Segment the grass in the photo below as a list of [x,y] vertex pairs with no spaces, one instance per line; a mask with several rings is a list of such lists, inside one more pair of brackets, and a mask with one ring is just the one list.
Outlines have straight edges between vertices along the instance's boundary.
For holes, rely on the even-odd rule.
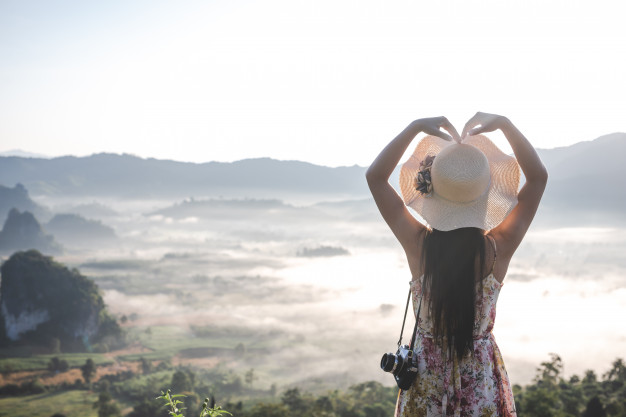
[[53,393],[47,393],[34,395],[0,399],[0,417],[49,417],[55,413],[61,413],[68,416],[97,417],[97,411],[92,408],[94,403],[98,398],[97,394],[87,391],[72,390]]
[[29,357],[0,358],[0,370],[9,370],[13,372],[21,371],[42,370],[46,370],[49,362],[51,358],[56,357],[67,361],[70,367],[75,367],[82,366],[88,358],[91,358],[95,364],[101,366],[111,364],[114,362],[111,358],[108,358],[100,354],[77,353],[75,354],[52,354],[40,355]]
[[138,360],[142,357],[148,360],[167,360],[180,353],[184,354],[186,351],[206,349],[206,356],[220,355],[227,351],[233,350],[237,345],[243,342],[248,351],[252,351],[265,348],[269,346],[270,340],[257,340],[237,334],[230,335],[221,333],[216,333],[214,337],[193,337],[191,333],[185,328],[178,326],[150,326],[151,335],[146,335],[144,331],[131,330],[131,335],[140,339],[143,346],[153,351],[151,352],[136,353],[116,356],[119,360],[128,361],[134,361]]

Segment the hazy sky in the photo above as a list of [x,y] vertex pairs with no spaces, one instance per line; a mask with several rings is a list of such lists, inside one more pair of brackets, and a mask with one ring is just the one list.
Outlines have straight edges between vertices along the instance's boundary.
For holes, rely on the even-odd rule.
[[[83,155],[104,151],[197,162],[263,157],[303,160],[326,165],[368,165],[387,142],[415,118],[445,115],[460,129],[477,110],[507,115],[537,147],[548,148],[566,145],[626,129],[626,31],[623,26],[626,4],[622,1],[471,1],[274,0],[256,1],[51,1],[0,1],[0,151],[18,149],[50,155]],[[496,142],[510,152],[502,137],[495,135]]]

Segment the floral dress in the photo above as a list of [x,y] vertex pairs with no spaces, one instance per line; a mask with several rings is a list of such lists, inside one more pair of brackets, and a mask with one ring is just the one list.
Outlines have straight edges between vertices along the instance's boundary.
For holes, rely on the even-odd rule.
[[[517,416],[511,387],[501,354],[492,333],[495,319],[497,299],[502,286],[491,273],[483,281],[482,297],[476,297],[476,320],[474,328],[474,357],[468,354],[459,361],[455,354],[452,359],[444,359],[441,348],[432,337],[433,324],[428,314],[428,302],[425,296],[420,313],[419,324],[414,347],[418,360],[418,375],[416,380],[408,390],[400,390],[396,406],[395,417],[449,416],[464,417],[506,416]],[[411,285],[414,310],[416,310],[422,293],[422,278],[411,281]]]

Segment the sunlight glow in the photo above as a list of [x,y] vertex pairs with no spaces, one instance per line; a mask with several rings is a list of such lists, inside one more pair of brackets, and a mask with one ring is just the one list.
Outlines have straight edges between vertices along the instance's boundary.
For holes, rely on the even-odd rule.
[[[145,1],[96,3],[66,2],[59,9],[46,2],[4,2],[0,7],[0,50],[5,58],[0,66],[0,150],[19,149],[51,155],[81,155],[105,151],[187,161],[229,161],[252,157],[303,160],[325,165],[368,165],[382,146],[415,118],[445,114],[459,128],[477,110],[503,114],[511,118],[536,146],[546,148],[567,145],[625,129],[623,117],[626,63],[617,51],[623,50],[626,42],[620,19],[626,8],[622,2],[543,2],[449,1],[420,3],[401,1],[334,2],[326,0],[312,3],[277,0],[258,2],[240,0],[178,3]],[[495,134],[497,144],[507,150],[505,139]]]

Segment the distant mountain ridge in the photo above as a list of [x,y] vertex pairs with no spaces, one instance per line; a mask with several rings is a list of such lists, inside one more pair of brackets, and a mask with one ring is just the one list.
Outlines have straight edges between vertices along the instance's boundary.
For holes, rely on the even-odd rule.
[[[63,157],[47,159],[12,157],[0,157],[0,184],[11,186],[21,182],[34,195],[135,198],[181,198],[194,197],[277,198],[297,194],[315,194],[328,197],[339,196],[346,199],[370,198],[364,175],[366,167],[357,166],[332,168],[299,161],[282,161],[269,158],[246,159],[230,163],[214,162],[200,164],[141,158],[129,155],[97,154],[87,157]],[[549,180],[540,211],[560,216],[570,215],[576,218],[592,214],[592,218],[601,218],[608,214],[612,216],[623,213],[626,209],[626,192],[622,180],[626,175],[626,165],[623,160],[626,150],[626,133],[612,133],[587,142],[581,142],[567,147],[537,150],[549,171]],[[398,167],[389,181],[397,187]]]
[[538,153],[549,171],[549,178],[540,209],[540,220],[551,218],[556,222],[598,224],[625,224],[626,220],[623,215],[626,210],[626,188],[623,183],[626,176],[626,164],[624,160],[626,153],[626,133],[615,133],[602,136],[592,141],[578,143],[567,147],[539,150]]
[[43,154],[35,153],[30,152],[19,149],[11,149],[13,150],[9,150],[0,152],[0,156],[16,156],[28,158],[43,158],[45,159],[50,157],[48,156]]
[[269,158],[246,159],[230,163],[212,162],[200,164],[179,162],[168,160],[144,159],[134,156],[101,153],[85,157],[70,156],[47,159],[13,157],[0,157],[0,184],[22,183],[34,195],[61,195],[139,197],[172,197],[207,196],[234,189],[262,189],[304,193],[365,193],[367,188],[363,180],[363,167],[356,166],[331,168],[300,161],[280,161]]

